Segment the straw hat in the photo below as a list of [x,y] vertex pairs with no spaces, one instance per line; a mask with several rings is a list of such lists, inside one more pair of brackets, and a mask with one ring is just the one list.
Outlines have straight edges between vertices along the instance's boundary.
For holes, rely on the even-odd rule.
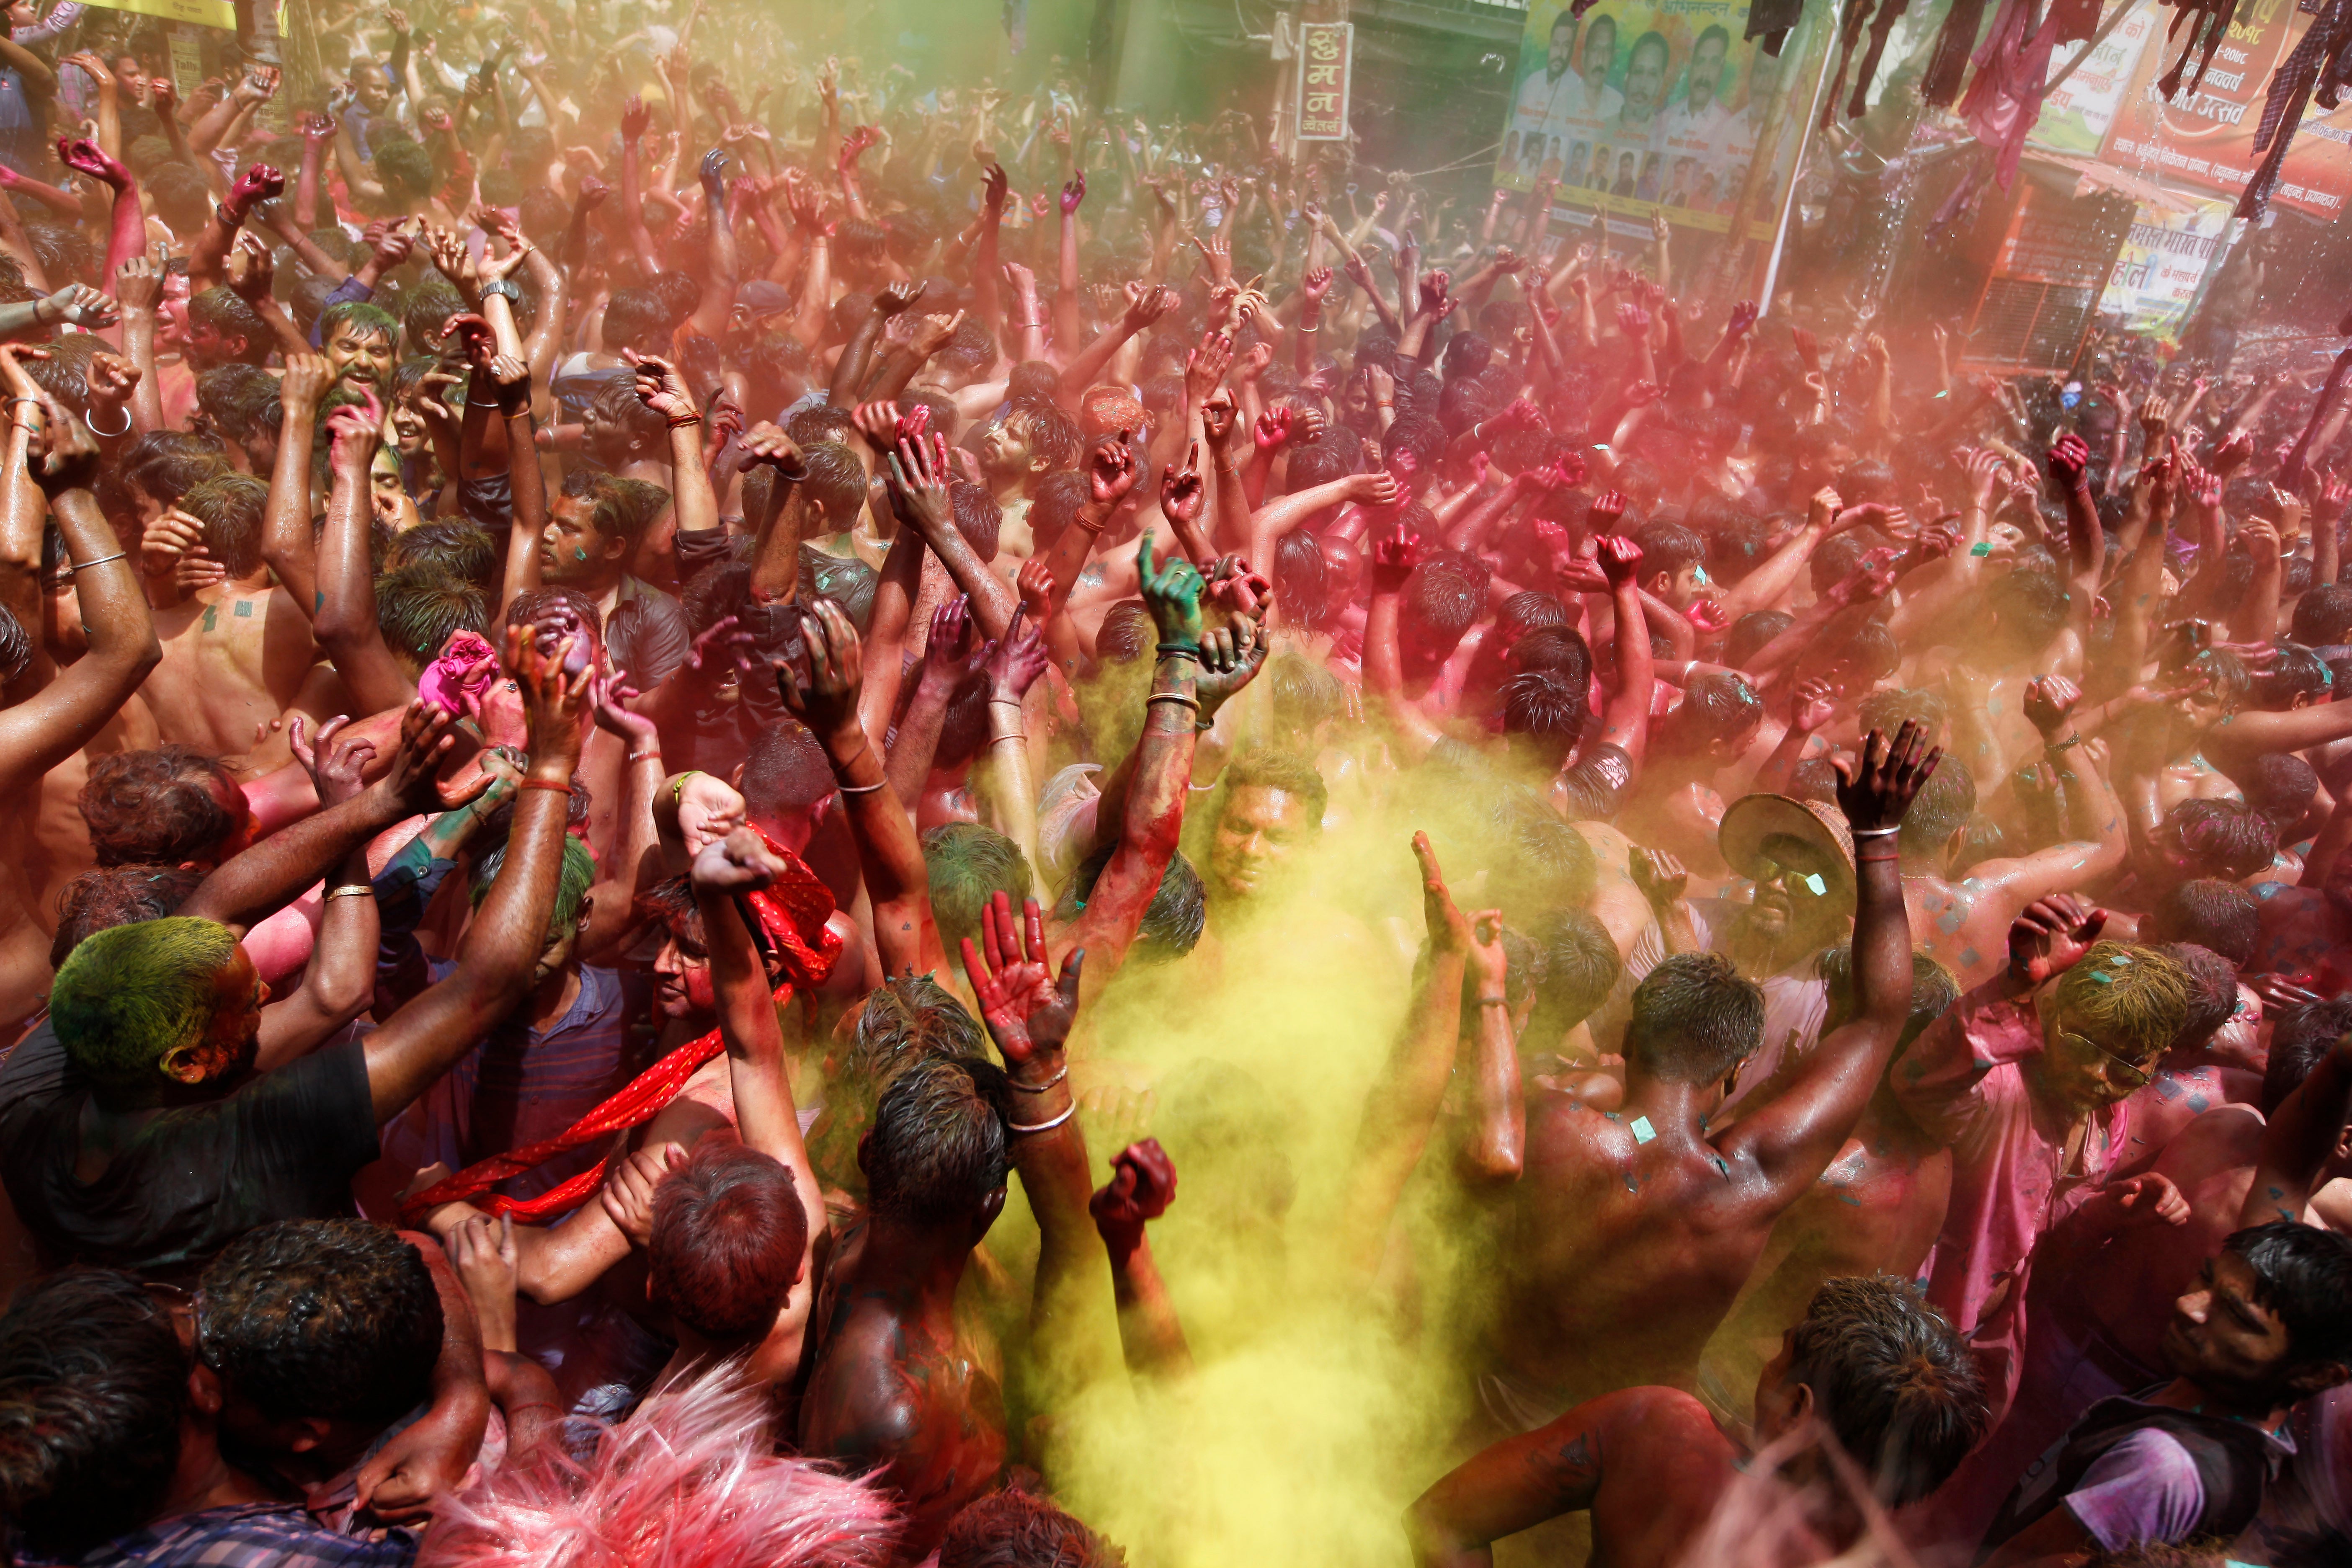
[[1718,847],[1726,861],[1739,875],[1752,879],[1766,839],[1781,835],[1808,844],[1842,867],[1850,885],[1854,876],[1855,858],[1850,829],[1841,811],[1833,805],[1776,794],[1758,793],[1741,797],[1726,807],[1719,828]]

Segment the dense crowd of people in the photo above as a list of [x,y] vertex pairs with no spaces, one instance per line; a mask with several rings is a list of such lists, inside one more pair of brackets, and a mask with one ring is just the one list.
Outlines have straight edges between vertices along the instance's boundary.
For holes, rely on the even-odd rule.
[[1246,112],[1173,129],[1100,111],[1055,68],[1015,92],[801,54],[762,8],[314,5],[306,25],[331,79],[298,94],[266,29],[183,100],[159,25],[132,12],[16,4],[0,46],[0,776],[1,1546],[20,1564],[1145,1564],[1232,1562],[2308,1565],[2352,1552],[2352,701],[2339,388],[2216,331],[2191,353],[2105,332],[2060,376],[1978,374],[1953,321],[1869,324],[1799,270],[1765,313],[1664,221],[1636,246],[1553,212],[1551,185],[1487,202],[1276,147]]

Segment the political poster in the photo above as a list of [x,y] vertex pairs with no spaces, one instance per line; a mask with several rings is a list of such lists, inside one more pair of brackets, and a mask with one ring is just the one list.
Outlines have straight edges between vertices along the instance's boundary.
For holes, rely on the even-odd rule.
[[[1796,57],[1777,58],[1744,39],[1748,0],[1604,0],[1578,18],[1567,7],[1540,1],[1531,6],[1495,174],[1497,185],[1529,192],[1543,179],[1554,180],[1556,207],[1605,209],[1619,216],[1661,211],[1679,225],[1726,230],[1759,145],[1780,74]],[[1795,136],[1782,136],[1780,162],[1793,158]]]
[[2176,338],[2231,224],[2234,202],[2228,197],[2214,197],[2173,208],[2140,204],[2098,306],[2103,314],[2119,317],[2124,329],[2161,338]]
[[[2313,21],[2290,0],[2246,0],[2195,91],[2188,90],[2195,62],[2183,76],[2180,97],[2168,101],[2158,84],[2176,58],[2182,44],[2157,36],[2142,52],[2105,142],[2103,162],[2158,180],[2168,188],[2197,187],[2236,196],[2244,190],[2263,160],[2253,145],[2270,79]],[[2331,221],[2343,214],[2352,193],[2352,101],[2328,114],[2311,104],[2284,163],[2273,203]],[[2151,13],[2158,22],[2171,13]]]

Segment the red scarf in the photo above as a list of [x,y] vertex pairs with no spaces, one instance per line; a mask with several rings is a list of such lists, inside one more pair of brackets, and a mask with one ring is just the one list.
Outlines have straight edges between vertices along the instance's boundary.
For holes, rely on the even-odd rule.
[[[499,1182],[517,1176],[560,1154],[649,1121],[671,1102],[696,1071],[723,1050],[721,1032],[716,1029],[676,1049],[552,1138],[480,1161],[403,1201],[401,1224],[415,1229],[438,1205],[474,1199]],[[748,902],[782,963],[782,974],[773,994],[779,1005],[789,1001],[798,989],[823,984],[841,954],[842,940],[826,923],[836,906],[830,891],[799,858],[762,834],[765,847],[786,861],[786,868],[768,888],[748,894]],[[591,1197],[604,1182],[603,1164],[579,1173],[534,1198],[519,1200],[494,1194],[476,1205],[493,1215],[512,1214],[518,1221],[539,1222],[568,1212]]]

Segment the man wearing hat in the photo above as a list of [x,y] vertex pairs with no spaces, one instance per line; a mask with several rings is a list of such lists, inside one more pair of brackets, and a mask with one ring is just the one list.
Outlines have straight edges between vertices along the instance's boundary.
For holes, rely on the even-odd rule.
[[1850,1021],[1823,1037],[1780,1087],[1727,1126],[1711,1125],[1738,1068],[1762,1043],[1766,1007],[1763,991],[1721,954],[1694,949],[1663,956],[1636,989],[1625,1037],[1623,1109],[1607,1113],[1540,1086],[1527,1095],[1523,1171],[1500,1205],[1496,1303],[1484,1331],[1488,1364],[1478,1384],[1493,1432],[1530,1429],[1604,1392],[1650,1384],[1692,1387],[1701,1352],[1759,1258],[1777,1216],[1817,1180],[1858,1121],[1894,1052],[1909,1011],[1912,962],[1894,837],[1911,799],[1938,760],[1909,722],[1892,743],[1874,731],[1856,763],[1843,763],[1837,795],[1859,853],[1822,854],[1826,825],[1802,812],[1758,818],[1757,856],[1780,855],[1752,941],[1785,925],[1791,955],[1843,922],[1800,913],[1787,879],[1817,877],[1855,912],[1853,997]]
[[1739,975],[1759,986],[1764,1003],[1763,1044],[1741,1067],[1725,1109],[1775,1075],[1787,1055],[1808,1051],[1821,1033],[1827,992],[1812,961],[1823,948],[1844,941],[1853,903],[1855,865],[1853,839],[1843,816],[1832,805],[1763,792],[1743,797],[1726,808],[1717,834],[1724,862],[1755,886],[1748,901],[1685,899],[1686,869],[1670,854],[1636,848],[1632,855],[1631,875],[1651,904],[1656,923],[1637,941],[1626,969],[1638,982],[1671,954],[1712,952],[1728,959]]

